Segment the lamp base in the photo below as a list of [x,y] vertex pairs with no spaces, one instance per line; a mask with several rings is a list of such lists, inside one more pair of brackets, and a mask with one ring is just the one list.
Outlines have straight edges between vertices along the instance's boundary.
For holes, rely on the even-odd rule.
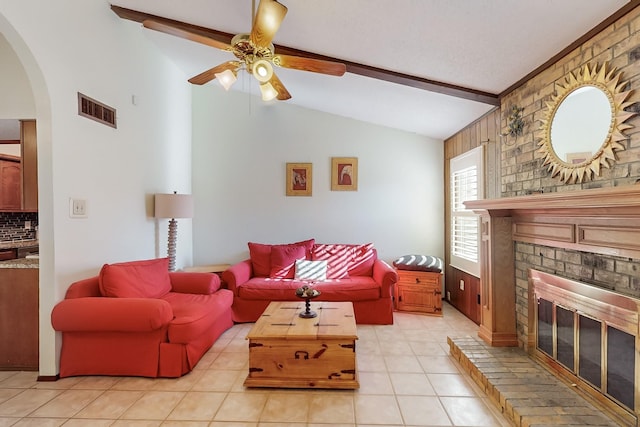
[[169,221],[168,242],[168,248],[167,252],[169,261],[169,268],[168,266],[169,271],[175,271],[176,246],[177,238],[177,220],[173,218]]

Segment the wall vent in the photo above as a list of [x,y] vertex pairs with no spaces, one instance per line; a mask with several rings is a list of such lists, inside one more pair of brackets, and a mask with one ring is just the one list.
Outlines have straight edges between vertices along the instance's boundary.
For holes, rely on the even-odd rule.
[[78,92],[78,114],[85,117],[99,122],[117,129],[116,120],[116,111],[115,109],[97,101],[83,94]]

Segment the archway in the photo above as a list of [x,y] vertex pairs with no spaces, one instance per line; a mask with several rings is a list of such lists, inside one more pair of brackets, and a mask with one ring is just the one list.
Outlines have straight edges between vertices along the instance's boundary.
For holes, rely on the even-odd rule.
[[39,278],[40,293],[39,300],[39,373],[41,378],[55,376],[58,371],[58,364],[60,339],[50,325],[50,312],[57,299],[58,287],[55,279],[53,218],[52,153],[52,141],[51,108],[49,93],[44,76],[36,58],[23,38],[4,15],[0,12],[0,32],[15,52],[23,66],[30,82],[36,107],[36,113],[38,144],[38,194],[40,259]]

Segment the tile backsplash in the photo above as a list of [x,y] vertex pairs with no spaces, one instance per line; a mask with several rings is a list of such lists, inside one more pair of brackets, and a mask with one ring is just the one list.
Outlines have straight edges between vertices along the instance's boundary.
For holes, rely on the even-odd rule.
[[[38,224],[38,214],[33,212],[0,212],[0,242],[35,239],[36,235],[36,227]],[[31,229],[25,229],[25,221],[31,221]]]

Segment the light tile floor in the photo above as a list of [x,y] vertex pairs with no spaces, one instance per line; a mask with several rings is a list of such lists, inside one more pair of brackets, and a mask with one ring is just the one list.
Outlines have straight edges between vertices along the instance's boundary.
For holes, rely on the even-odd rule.
[[443,318],[396,312],[394,326],[358,325],[357,359],[360,390],[245,389],[242,385],[248,369],[248,349],[245,337],[252,324],[236,324],[218,340],[190,374],[177,379],[154,379],[127,377],[79,377],[62,379],[56,382],[36,382],[37,372],[0,372],[0,426],[117,426],[254,427],[343,426],[347,427],[384,426],[506,426],[510,425],[449,355],[447,336],[477,335],[477,326],[445,302]]

